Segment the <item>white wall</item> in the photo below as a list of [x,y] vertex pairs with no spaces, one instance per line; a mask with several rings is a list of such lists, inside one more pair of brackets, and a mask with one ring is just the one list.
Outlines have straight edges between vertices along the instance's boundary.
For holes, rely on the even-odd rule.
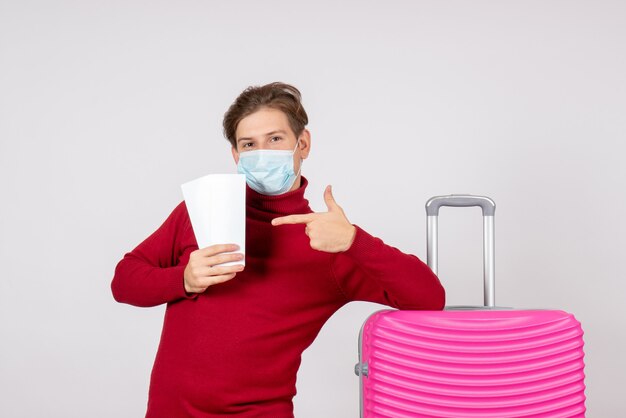
[[[179,184],[209,172],[233,172],[228,145],[221,135],[221,116],[238,93],[246,86],[280,80],[296,84],[303,93],[313,135],[313,154],[303,169],[311,184],[307,194],[315,209],[323,210],[322,189],[329,182],[350,220],[405,251],[425,256],[425,201],[433,195],[452,193],[486,194],[496,200],[498,303],[506,306],[558,308],[574,312],[585,328],[589,417],[625,417],[626,325],[624,251],[626,247],[624,142],[626,131],[626,2],[620,1],[348,1],[285,2],[163,1],[0,1],[0,258],[0,417],[140,417],[145,411],[149,374],[159,338],[164,307],[144,309],[114,303],[109,287],[116,262],[157,227],[182,198]],[[334,316],[304,356],[295,403],[298,418],[353,417],[358,414],[358,383],[353,373],[360,323],[377,306],[353,303]],[[452,304],[481,303],[480,212],[442,209],[440,272]]]

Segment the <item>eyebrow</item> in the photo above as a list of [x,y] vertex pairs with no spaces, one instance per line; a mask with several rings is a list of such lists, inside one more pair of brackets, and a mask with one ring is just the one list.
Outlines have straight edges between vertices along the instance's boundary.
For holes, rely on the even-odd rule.
[[[287,135],[287,132],[283,130],[276,130],[268,133],[264,134],[264,136],[270,136],[276,134],[282,134]],[[237,138],[237,142],[246,141],[253,139],[249,137],[243,137],[238,139]]]

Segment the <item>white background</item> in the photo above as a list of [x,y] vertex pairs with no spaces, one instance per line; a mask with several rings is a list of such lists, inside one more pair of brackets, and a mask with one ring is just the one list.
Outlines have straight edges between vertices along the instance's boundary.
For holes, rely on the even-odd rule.
[[[314,148],[302,171],[311,182],[307,194],[314,209],[323,210],[322,190],[329,182],[351,221],[405,251],[425,257],[425,200],[434,195],[457,193],[487,194],[496,201],[498,305],[556,308],[574,312],[585,328],[588,417],[615,418],[626,416],[624,403],[626,362],[625,171],[626,97],[626,3],[622,1],[320,1],[57,1],[1,0],[0,5],[0,253],[0,417],[140,417],[145,413],[149,375],[159,339],[164,307],[143,309],[115,303],[109,288],[116,262],[159,226],[181,199],[180,184],[208,173],[235,172],[228,145],[221,135],[221,119],[229,104],[245,87],[280,80],[300,87],[309,116]],[[297,418],[354,417],[358,414],[358,379],[353,375],[359,326],[376,305],[350,304],[332,318],[303,358],[295,404]],[[442,209],[440,271],[451,304],[481,303],[481,221],[478,209]]]

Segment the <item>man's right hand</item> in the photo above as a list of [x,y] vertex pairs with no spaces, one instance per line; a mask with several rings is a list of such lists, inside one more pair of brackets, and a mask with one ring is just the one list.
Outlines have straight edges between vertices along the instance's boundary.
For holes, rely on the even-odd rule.
[[236,273],[243,270],[244,266],[240,264],[225,266],[220,266],[219,264],[243,260],[244,256],[240,253],[232,253],[240,248],[234,244],[220,244],[203,248],[192,252],[184,272],[184,285],[186,293],[202,293],[210,286],[228,281],[235,277]]

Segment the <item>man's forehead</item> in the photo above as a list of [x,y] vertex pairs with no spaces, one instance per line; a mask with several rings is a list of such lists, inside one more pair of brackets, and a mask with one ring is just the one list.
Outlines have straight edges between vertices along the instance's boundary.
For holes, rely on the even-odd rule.
[[241,120],[237,126],[236,133],[237,140],[244,138],[260,137],[279,132],[285,135],[291,134],[291,128],[289,124],[287,116],[281,111],[276,109],[261,109],[247,116]]

